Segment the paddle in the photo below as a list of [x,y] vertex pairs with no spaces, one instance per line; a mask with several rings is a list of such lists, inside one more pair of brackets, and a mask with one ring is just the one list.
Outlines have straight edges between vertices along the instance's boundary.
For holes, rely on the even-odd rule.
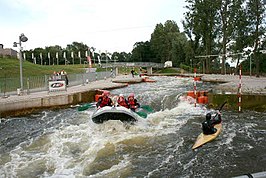
[[[218,111],[220,112],[224,106],[227,102],[226,100],[220,107]],[[218,113],[216,113],[216,114],[213,118],[213,119],[217,117]]]
[[149,112],[153,112],[153,109],[148,105],[142,105],[139,107]]
[[139,116],[143,118],[147,118],[147,113],[139,111],[135,113],[139,115]]
[[83,111],[89,109],[87,108],[91,108],[95,107],[95,103],[88,103],[84,104],[78,107],[78,111]]

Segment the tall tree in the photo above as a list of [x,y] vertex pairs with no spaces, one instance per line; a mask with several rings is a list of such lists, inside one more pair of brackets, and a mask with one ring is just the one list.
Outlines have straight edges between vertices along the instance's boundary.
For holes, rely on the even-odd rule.
[[[245,2],[245,0],[235,0],[233,5],[234,7],[233,8],[235,12],[234,20],[233,21],[234,27],[232,35],[232,39],[235,43],[232,46],[232,50],[236,53],[242,52],[244,48],[248,46],[249,42],[248,33],[249,35],[248,22],[246,9],[244,4]],[[237,73],[239,64],[240,62],[240,56],[237,56],[237,60],[236,67],[234,72]]]
[[134,44],[134,47],[132,51],[131,61],[146,62],[152,62],[154,58],[154,55],[151,49],[151,46],[149,41],[145,41],[147,42],[138,42]]
[[219,1],[207,0],[187,0],[185,1],[189,4],[186,6],[189,11],[186,13],[185,18],[187,22],[185,22],[186,26],[184,27],[188,29],[188,30],[192,29],[193,30],[193,34],[196,34],[196,39],[202,44],[200,44],[203,48],[203,49],[200,53],[200,55],[204,55],[206,56],[205,61],[202,61],[204,65],[203,65],[206,70],[207,73],[211,72],[210,71],[210,58],[207,56],[211,55],[214,48],[215,42],[215,40],[217,36],[219,31],[218,24],[219,19],[218,17]]
[[219,14],[221,18],[221,22],[222,44],[222,62],[221,73],[224,74],[225,74],[225,65],[227,49],[227,45],[230,40],[232,34],[234,23],[233,25],[234,20],[234,16],[235,10],[233,4],[233,0],[221,0],[220,3],[221,3],[220,5]]
[[265,28],[265,21],[263,24],[263,20],[265,17],[265,10],[263,2],[263,0],[249,0],[247,3],[247,7],[249,26],[251,30],[250,33],[251,38],[254,45],[253,52],[253,57],[255,61],[256,65],[256,76],[259,76],[259,67],[260,62],[258,57],[258,52],[259,44],[261,40],[266,31]]
[[177,65],[180,64],[180,61],[184,60],[185,57],[183,49],[184,46],[187,41],[187,39],[184,33],[180,33],[180,31],[178,26],[175,21],[167,20],[164,25],[160,24],[157,24],[155,29],[151,36],[151,40],[150,41],[151,45],[151,49],[155,55],[154,63],[155,62],[160,62],[162,63],[166,61],[173,61],[173,64]]

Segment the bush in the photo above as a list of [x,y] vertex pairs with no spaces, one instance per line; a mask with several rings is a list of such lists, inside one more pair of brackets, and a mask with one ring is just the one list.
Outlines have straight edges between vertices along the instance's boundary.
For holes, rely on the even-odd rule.
[[191,71],[191,67],[183,64],[180,64],[180,68],[185,70],[186,71]]

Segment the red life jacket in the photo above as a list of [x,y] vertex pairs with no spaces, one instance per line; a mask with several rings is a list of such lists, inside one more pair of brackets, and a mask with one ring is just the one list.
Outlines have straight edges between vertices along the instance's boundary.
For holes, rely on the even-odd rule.
[[109,103],[109,98],[108,97],[106,98],[107,97],[102,97],[102,102],[101,100],[100,107],[102,107],[107,106]]
[[136,103],[135,102],[134,98],[130,97],[128,99],[128,103],[130,107],[131,108],[135,108]]
[[119,105],[124,107],[129,108],[128,104],[127,104],[125,99],[124,98],[120,98],[119,96],[118,103]]

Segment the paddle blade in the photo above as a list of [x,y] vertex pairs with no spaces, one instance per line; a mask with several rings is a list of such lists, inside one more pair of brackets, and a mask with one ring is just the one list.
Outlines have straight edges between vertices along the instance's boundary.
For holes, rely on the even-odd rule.
[[85,104],[81,106],[78,107],[78,111],[83,111],[88,109],[89,108],[95,107],[92,105],[94,104],[88,103],[86,104]]
[[135,113],[139,115],[139,116],[143,118],[147,118],[147,113],[139,111]]
[[148,105],[143,105],[139,108],[141,108],[149,112],[153,112],[153,109]]

